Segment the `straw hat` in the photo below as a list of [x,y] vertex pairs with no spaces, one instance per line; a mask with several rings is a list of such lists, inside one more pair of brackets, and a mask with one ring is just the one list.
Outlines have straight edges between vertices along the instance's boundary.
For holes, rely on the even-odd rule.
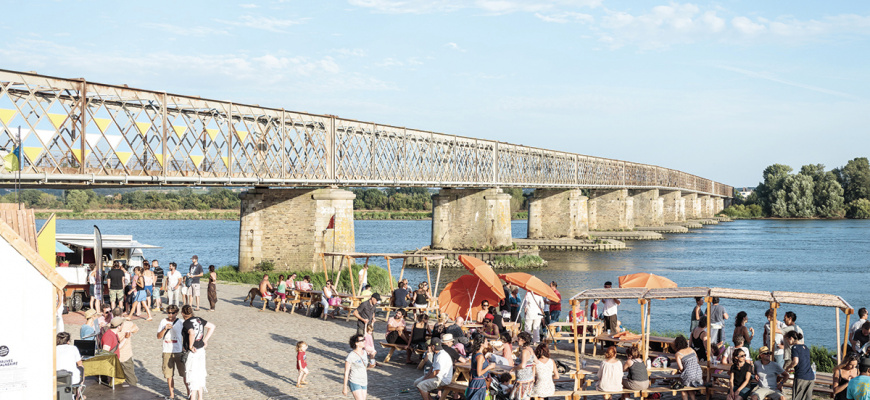
[[84,314],[85,318],[88,319],[92,318],[97,314],[96,310],[92,309],[88,309]]

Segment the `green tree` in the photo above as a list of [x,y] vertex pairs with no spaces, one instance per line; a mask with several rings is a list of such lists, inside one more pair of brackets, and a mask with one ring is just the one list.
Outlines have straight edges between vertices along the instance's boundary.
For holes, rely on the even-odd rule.
[[849,203],[849,204],[846,216],[850,218],[863,219],[870,219],[870,200],[866,199],[859,199]]
[[86,211],[89,207],[89,201],[87,193],[81,190],[70,190],[67,195],[66,202],[66,206],[71,209],[75,212],[82,212]]
[[844,205],[842,187],[836,179],[836,175],[832,172],[826,172],[824,164],[811,164],[802,167],[800,174],[811,177],[813,180],[814,188],[813,193],[815,212],[817,216],[824,218],[834,218],[842,216]]
[[866,157],[859,157],[847,162],[846,166],[833,170],[844,191],[844,201],[851,204],[854,200],[870,198],[870,163]]
[[787,213],[785,201],[785,193],[777,193],[782,190],[783,182],[792,170],[790,166],[779,164],[774,164],[764,169],[763,174],[764,181],[757,186],[756,190],[759,202],[765,215],[775,215],[774,206],[779,214]]
[[813,197],[814,186],[813,179],[809,176],[801,174],[787,176],[783,183],[783,187],[786,197],[786,202],[787,216],[799,218],[812,218],[815,214],[814,198]]

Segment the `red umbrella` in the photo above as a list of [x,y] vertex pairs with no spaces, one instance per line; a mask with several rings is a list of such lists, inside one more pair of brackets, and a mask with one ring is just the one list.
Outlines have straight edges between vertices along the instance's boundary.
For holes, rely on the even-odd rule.
[[535,276],[526,273],[518,272],[513,273],[500,274],[499,277],[507,282],[517,286],[553,301],[560,301],[560,299],[552,288]]
[[461,263],[465,266],[467,270],[479,278],[485,286],[498,296],[498,300],[504,299],[503,288],[498,276],[488,264],[481,260],[470,256],[460,255],[458,258]]
[[445,313],[452,319],[461,316],[465,317],[469,315],[477,316],[477,312],[481,310],[480,303],[486,299],[491,305],[497,303],[500,298],[501,287],[498,292],[494,292],[486,286],[481,279],[473,275],[464,275],[454,281],[447,284],[438,297],[438,302],[441,313]]

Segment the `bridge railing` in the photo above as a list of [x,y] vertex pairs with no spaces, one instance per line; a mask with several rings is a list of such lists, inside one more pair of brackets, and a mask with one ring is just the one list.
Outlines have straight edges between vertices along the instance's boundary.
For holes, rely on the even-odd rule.
[[[731,198],[733,188],[677,170],[643,164],[339,118],[119,86],[19,72],[0,70],[0,147],[22,149],[21,175],[23,184],[169,184],[298,186],[302,185],[488,187],[671,188]],[[0,179],[8,181],[10,174],[3,174]]]

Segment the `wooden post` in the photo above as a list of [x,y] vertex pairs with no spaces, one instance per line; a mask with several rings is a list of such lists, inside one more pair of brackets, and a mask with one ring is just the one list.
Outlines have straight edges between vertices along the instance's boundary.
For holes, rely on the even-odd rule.
[[[835,312],[836,328],[836,336],[835,341],[836,339],[837,353],[837,365],[842,364],[842,356],[840,342],[840,336],[841,332],[840,327],[840,315],[839,308],[834,307]],[[846,330],[848,334],[848,327],[847,325]]]
[[[325,274],[325,281],[327,281],[330,279],[325,261],[325,257],[324,253],[320,253],[322,262],[323,269]],[[337,281],[336,284],[337,286]]]
[[651,334],[651,301],[647,299],[647,309],[646,316],[647,320],[646,324],[647,330],[647,334],[641,340],[645,342],[644,344],[643,359],[645,363],[647,359],[648,360],[650,341],[649,339]]
[[390,291],[392,294],[394,286],[393,283],[393,279],[391,271],[390,262],[391,258],[389,257],[385,257],[388,269],[389,279]]
[[[431,289],[431,277],[429,265],[428,260],[428,258],[424,257],[424,262],[426,270],[427,276],[427,282],[430,288]],[[431,294],[431,290],[430,291]]]
[[645,315],[646,310],[645,306],[646,300],[644,299],[637,299],[638,303],[641,307],[641,336],[643,335],[646,330],[645,326],[646,320],[646,313]]
[[775,302],[771,302],[771,307],[773,310],[773,319],[771,323],[771,332],[770,347],[771,351],[775,351],[775,332],[778,328],[777,311],[779,303]]
[[[578,341],[578,327],[577,306],[580,301],[572,299],[570,300],[571,308],[571,315],[572,319],[574,340],[575,366],[576,375],[575,376],[575,388],[579,387],[577,380],[581,374],[579,372],[582,368],[580,361],[580,353]],[[583,339],[584,351],[585,349],[585,333],[584,331]]]
[[355,275],[352,268],[353,264],[353,259],[348,256],[343,257],[346,258],[348,262],[348,267],[350,278],[350,288],[349,293],[354,296],[358,296],[358,292],[356,290],[357,286],[354,275]]
[[844,341],[842,349],[843,353],[845,354],[847,350],[847,346],[849,346],[849,342],[850,320],[851,315],[854,311],[853,309],[849,309],[844,311],[846,315],[846,321],[845,326],[846,328],[844,336]]
[[337,292],[339,290],[340,278],[343,267],[343,263],[344,259],[343,256],[340,260],[339,269],[337,273],[335,281],[335,286]]
[[707,351],[707,383],[712,382],[712,378],[711,343],[711,326],[710,317],[712,301],[712,297],[708,296],[705,299],[707,306],[707,327],[706,325],[707,333],[706,349]]
[[403,279],[403,275],[406,264],[407,258],[403,258],[402,262],[402,266],[400,272],[399,281],[402,281]]
[[437,302],[438,296],[437,292],[440,282],[440,277],[443,265],[443,258],[439,260],[439,262],[438,271],[436,277],[436,283],[434,287],[433,288],[433,296],[436,300],[436,304]]

